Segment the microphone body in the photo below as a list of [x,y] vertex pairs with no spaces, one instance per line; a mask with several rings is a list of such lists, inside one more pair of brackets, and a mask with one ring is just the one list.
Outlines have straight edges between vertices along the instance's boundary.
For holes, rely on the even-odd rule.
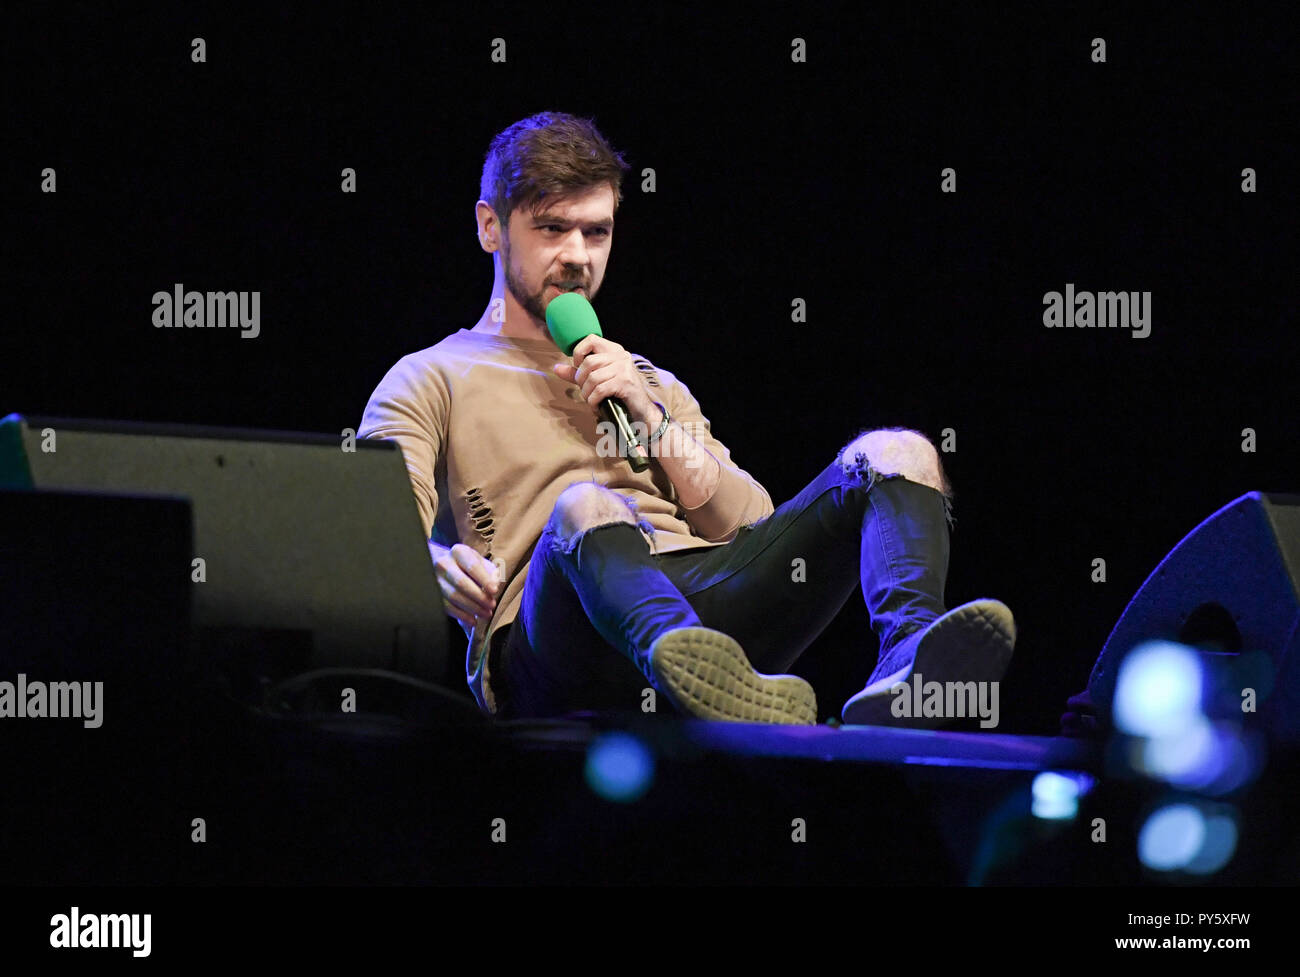
[[619,447],[626,446],[627,452],[625,456],[634,472],[641,473],[650,466],[643,446],[636,437],[634,428],[624,403],[618,398],[609,397],[600,402],[599,409],[606,420],[614,424],[619,434]]

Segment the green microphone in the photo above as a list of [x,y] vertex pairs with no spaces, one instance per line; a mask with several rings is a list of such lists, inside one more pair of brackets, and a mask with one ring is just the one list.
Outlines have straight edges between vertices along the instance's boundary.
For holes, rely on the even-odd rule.
[[[578,343],[589,335],[603,336],[595,310],[587,299],[578,292],[565,292],[552,299],[546,309],[547,326],[553,341],[569,357]],[[625,456],[634,472],[641,473],[649,467],[649,461],[642,446],[637,438],[624,403],[617,398],[607,397],[597,406],[602,415],[617,428],[621,445],[626,445],[628,451]]]

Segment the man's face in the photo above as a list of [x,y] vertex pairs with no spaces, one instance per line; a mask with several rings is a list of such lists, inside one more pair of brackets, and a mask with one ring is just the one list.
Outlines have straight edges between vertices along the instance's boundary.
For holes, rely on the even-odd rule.
[[535,217],[525,209],[516,209],[511,217],[508,233],[502,233],[502,258],[507,286],[517,302],[531,315],[545,323],[545,308],[553,298],[575,286],[589,300],[593,300],[601,285],[612,244],[614,191],[606,185],[562,200],[544,204]]

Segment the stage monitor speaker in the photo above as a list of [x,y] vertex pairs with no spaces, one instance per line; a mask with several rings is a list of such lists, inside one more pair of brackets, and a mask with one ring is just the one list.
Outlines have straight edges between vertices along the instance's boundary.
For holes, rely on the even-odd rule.
[[1106,642],[1087,685],[1100,719],[1108,725],[1119,662],[1132,648],[1146,640],[1168,639],[1199,648],[1206,656],[1225,657],[1263,650],[1272,662],[1272,688],[1259,704],[1259,715],[1274,734],[1286,741],[1300,740],[1300,650],[1297,646],[1297,624],[1300,620],[1300,496],[1249,492],[1207,517],[1164,558],[1133,597]]
[[177,496],[192,500],[194,551],[188,567],[199,655],[245,661],[244,674],[277,680],[317,667],[383,668],[465,690],[459,662],[449,658],[449,625],[400,448],[391,441],[358,440],[350,451],[338,437],[282,432],[14,416],[0,420],[0,487]]

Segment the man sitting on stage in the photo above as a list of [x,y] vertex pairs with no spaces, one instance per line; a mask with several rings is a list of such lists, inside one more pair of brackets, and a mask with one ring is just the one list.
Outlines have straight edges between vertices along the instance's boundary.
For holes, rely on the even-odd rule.
[[[951,493],[937,451],[923,435],[903,428],[866,431],[851,440],[803,490],[779,508],[714,435],[695,398],[679,377],[603,336],[588,336],[573,349],[571,365],[548,333],[545,309],[556,296],[572,290],[594,300],[605,276],[626,164],[590,121],[548,111],[515,123],[494,138],[486,158],[476,210],[478,241],[494,260],[493,296],[479,322],[397,362],[370,397],[359,434],[396,440],[402,448],[447,609],[468,634],[467,679],[483,711],[504,718],[543,717],[590,709],[643,709],[659,695],[689,717],[809,725],[819,718],[814,692],[804,679],[784,674],[860,586],[879,642],[878,660],[865,688],[842,706],[846,723],[937,725],[942,719],[893,715],[891,687],[918,672],[927,681],[997,682],[1005,671],[1016,639],[1012,615],[1004,603],[986,598],[945,610]],[[647,436],[651,466],[638,474],[613,450],[597,405],[617,397]]]

